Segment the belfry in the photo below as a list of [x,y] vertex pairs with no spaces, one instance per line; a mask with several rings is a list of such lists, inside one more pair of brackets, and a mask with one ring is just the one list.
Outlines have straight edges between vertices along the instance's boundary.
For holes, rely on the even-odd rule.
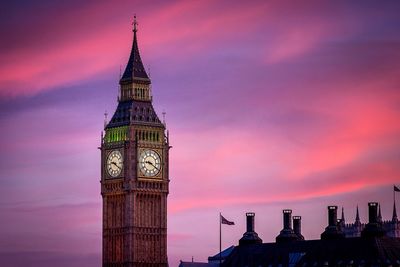
[[167,253],[167,198],[169,191],[169,142],[165,124],[160,121],[152,105],[151,81],[145,70],[139,51],[137,37],[137,24],[135,15],[133,26],[133,41],[129,60],[119,82],[119,92],[117,108],[110,121],[106,123],[101,142],[101,193],[103,201],[103,221],[102,258],[103,266],[168,266]]

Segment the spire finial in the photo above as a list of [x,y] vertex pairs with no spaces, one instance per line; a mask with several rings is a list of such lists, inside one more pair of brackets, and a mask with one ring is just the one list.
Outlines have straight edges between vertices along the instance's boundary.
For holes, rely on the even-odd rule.
[[105,112],[104,115],[104,129],[105,129],[108,123],[107,118],[108,114],[106,110]]
[[138,22],[137,24],[136,14],[134,14],[134,19],[132,24],[133,26],[133,32],[136,33],[137,32],[137,28]]
[[166,114],[165,109],[162,113],[163,117],[163,124],[166,125],[166,120],[165,122]]

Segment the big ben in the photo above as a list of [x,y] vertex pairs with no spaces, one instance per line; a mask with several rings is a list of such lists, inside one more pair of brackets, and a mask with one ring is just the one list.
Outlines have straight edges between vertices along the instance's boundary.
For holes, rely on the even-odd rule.
[[166,132],[165,124],[160,121],[152,105],[151,81],[145,69],[139,53],[137,37],[136,16],[133,25],[133,41],[129,60],[119,82],[119,88],[118,105],[114,114],[105,127],[105,132],[101,144],[101,192],[103,203],[103,223],[102,258],[103,266],[168,266],[167,255],[167,196],[169,192],[169,162],[168,155],[170,146]]

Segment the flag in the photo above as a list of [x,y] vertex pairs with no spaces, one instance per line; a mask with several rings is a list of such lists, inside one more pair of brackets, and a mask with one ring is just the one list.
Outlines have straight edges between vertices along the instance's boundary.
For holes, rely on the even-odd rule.
[[394,185],[394,191],[396,192],[400,192],[400,189],[398,187]]
[[228,220],[221,215],[220,214],[221,219],[220,217],[221,221],[221,223],[224,224],[230,225],[234,225],[234,222]]

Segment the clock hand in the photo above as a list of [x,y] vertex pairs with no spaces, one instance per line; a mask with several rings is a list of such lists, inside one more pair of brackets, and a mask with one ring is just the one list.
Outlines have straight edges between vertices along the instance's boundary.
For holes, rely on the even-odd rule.
[[117,168],[121,169],[121,167],[119,167],[116,163],[112,161],[111,163],[117,167]]
[[159,170],[153,163],[149,161],[145,161],[145,163],[149,164],[155,168],[155,169]]

